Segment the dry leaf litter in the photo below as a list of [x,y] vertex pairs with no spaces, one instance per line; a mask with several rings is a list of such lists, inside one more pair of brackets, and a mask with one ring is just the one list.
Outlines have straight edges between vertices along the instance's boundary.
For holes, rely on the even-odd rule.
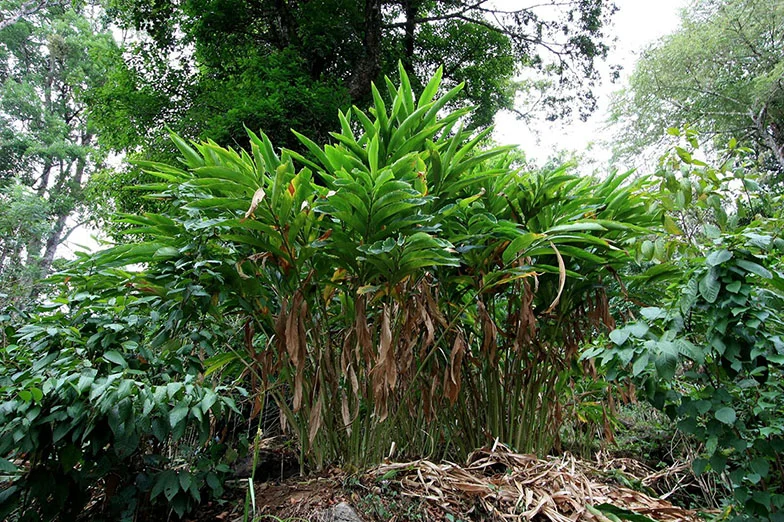
[[655,473],[634,461],[622,462],[617,459],[596,465],[581,461],[570,455],[543,460],[531,455],[514,453],[505,446],[497,443],[491,450],[481,450],[470,454],[466,467],[450,463],[437,464],[424,460],[402,463],[386,463],[370,472],[370,476],[378,480],[385,477],[399,485],[402,494],[413,497],[424,498],[448,512],[467,515],[474,519],[517,520],[537,520],[557,522],[590,521],[604,522],[609,519],[587,507],[608,504],[634,512],[660,522],[680,521],[695,522],[703,520],[696,511],[676,507],[669,502],[607,481],[606,471],[621,467],[631,475],[637,475],[643,485],[649,485],[665,475],[682,472],[684,464]]

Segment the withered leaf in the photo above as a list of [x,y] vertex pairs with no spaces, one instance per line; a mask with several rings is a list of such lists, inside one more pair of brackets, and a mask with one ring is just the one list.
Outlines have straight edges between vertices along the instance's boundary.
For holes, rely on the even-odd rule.
[[255,192],[252,199],[251,204],[249,208],[245,213],[244,218],[247,219],[252,216],[260,203],[261,203],[265,196],[265,192],[262,188],[258,188]]

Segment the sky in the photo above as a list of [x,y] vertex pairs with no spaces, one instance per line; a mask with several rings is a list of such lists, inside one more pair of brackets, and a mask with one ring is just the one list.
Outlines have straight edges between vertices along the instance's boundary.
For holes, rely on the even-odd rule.
[[[605,128],[611,94],[625,85],[642,50],[663,36],[673,32],[679,27],[679,11],[686,6],[688,0],[614,0],[620,10],[615,14],[613,26],[608,32],[617,38],[607,60],[607,64],[617,64],[622,66],[620,81],[613,83],[606,81],[597,88],[598,108],[586,122],[576,121],[550,123],[542,120],[526,123],[517,120],[516,116],[508,112],[498,113],[495,123],[495,139],[502,144],[519,144],[529,158],[539,165],[560,150],[577,151],[596,163],[598,168],[606,165],[611,155],[609,147],[601,146],[601,140],[610,140],[612,133]],[[516,0],[506,0],[511,6]]]
[[[641,51],[659,38],[676,30],[679,23],[679,13],[689,0],[614,0],[620,10],[615,14],[613,26],[607,32],[617,38],[607,60],[607,64],[617,64],[623,67],[620,81],[615,83],[605,82],[596,89],[599,107],[586,122],[576,121],[551,123],[540,120],[526,123],[517,120],[516,116],[507,112],[501,113],[496,117],[494,137],[500,144],[519,144],[529,159],[541,164],[560,150],[577,151],[596,164],[600,171],[610,158],[609,148],[601,146],[601,140],[608,140],[612,134],[604,128],[611,93],[621,88],[627,80]],[[81,229],[74,232],[57,253],[65,257],[73,257],[75,251],[96,249],[99,245],[92,236],[95,230]],[[498,0],[503,6],[513,7],[518,0]]]

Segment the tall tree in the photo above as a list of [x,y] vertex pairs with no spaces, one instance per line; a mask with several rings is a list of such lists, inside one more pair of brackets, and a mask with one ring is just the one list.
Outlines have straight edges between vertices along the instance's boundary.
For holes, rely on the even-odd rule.
[[0,276],[19,272],[19,264],[24,263],[27,282],[19,287],[30,293],[32,280],[49,272],[59,246],[84,219],[89,210],[84,198],[83,188],[91,172],[100,168],[104,156],[96,148],[95,132],[89,123],[83,94],[100,85],[112,63],[121,57],[111,36],[97,20],[57,2],[41,2],[36,9],[29,8],[23,17],[9,18],[0,31],[0,184],[3,188],[3,199],[10,203],[0,209],[0,221],[11,222],[22,208],[30,211],[17,217],[43,214],[43,222],[18,223],[30,237],[24,242],[18,241],[20,234],[2,235],[0,249],[3,253]]
[[636,153],[645,147],[667,140],[667,128],[689,126],[725,142],[733,137],[752,148],[776,170],[784,173],[784,48],[784,0],[696,0],[683,13],[681,28],[652,47],[642,56],[631,79],[629,89],[618,98],[614,113],[622,128],[619,140],[623,154]]
[[[595,107],[591,87],[597,78],[596,60],[605,57],[608,49],[603,30],[615,7],[605,0],[586,0],[513,2],[509,8],[488,0],[201,0],[141,2],[137,0],[112,0],[109,11],[122,26],[142,31],[150,40],[142,40],[127,73],[96,103],[95,110],[110,128],[119,117],[135,126],[112,136],[113,147],[134,147],[139,143],[132,138],[147,135],[146,129],[160,127],[163,120],[188,136],[205,135],[226,146],[247,140],[243,127],[262,128],[283,145],[298,146],[288,129],[297,127],[317,139],[328,138],[328,131],[337,130],[336,109],[370,101],[370,83],[386,74],[395,77],[398,60],[419,77],[426,77],[444,64],[445,88],[466,80],[467,87],[458,103],[478,106],[470,124],[485,127],[500,108],[513,108],[516,94],[534,85],[514,80],[523,70],[532,69],[551,79],[546,94],[538,98],[547,115],[554,117],[576,110],[584,115]],[[148,96],[140,112],[135,105],[141,94]],[[165,74],[158,68],[167,63],[172,74]],[[171,56],[184,57],[179,65]]]

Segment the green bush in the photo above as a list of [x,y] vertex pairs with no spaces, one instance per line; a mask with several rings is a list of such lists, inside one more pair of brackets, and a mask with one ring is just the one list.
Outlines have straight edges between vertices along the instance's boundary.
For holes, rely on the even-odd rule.
[[[373,108],[340,114],[341,130],[323,147],[296,133],[308,154],[276,150],[265,136],[249,132],[250,151],[229,150],[211,142],[191,144],[172,134],[182,164],[143,163],[141,167],[161,181],[141,188],[160,201],[163,213],[120,216],[128,241],[81,259],[52,280],[65,291],[49,310],[16,331],[14,344],[5,348],[3,435],[10,435],[0,452],[20,468],[5,501],[20,499],[38,517],[71,516],[92,496],[91,483],[101,477],[106,501],[124,505],[127,515],[163,498],[178,515],[198,503],[203,486],[220,491],[221,446],[212,443],[211,421],[231,409],[230,395],[217,384],[241,382],[248,386],[250,417],[258,415],[269,396],[277,403],[300,449],[303,467],[340,463],[349,469],[379,462],[393,450],[397,456],[460,457],[497,439],[520,451],[546,454],[556,443],[565,411],[563,403],[582,341],[614,326],[610,305],[617,279],[660,218],[644,178],[633,180],[630,173],[585,179],[569,172],[569,165],[531,172],[519,171],[511,147],[482,148],[490,130],[473,135],[460,128],[470,111],[445,112],[462,85],[439,97],[440,70],[416,97],[402,68],[400,87],[387,80],[386,96],[373,87]],[[62,477],[47,490],[40,478],[44,472]]]
[[[712,169],[681,148],[675,168],[664,175],[663,190],[678,195],[679,202],[669,198],[671,215],[680,216],[680,224],[670,217],[670,260],[650,268],[641,278],[653,285],[663,281],[669,285],[659,305],[641,308],[639,317],[610,334],[611,345],[591,348],[582,357],[599,359],[612,379],[632,379],[647,398],[677,422],[678,429],[701,443],[700,455],[692,465],[697,475],[708,469],[725,477],[733,493],[733,520],[784,520],[784,465],[780,456],[784,448],[784,325],[781,314],[784,303],[784,283],[780,211],[775,205],[764,205],[767,196],[754,184],[748,164],[732,169],[734,150],[721,169]],[[734,206],[724,198],[733,197],[739,180],[742,192]],[[769,217],[747,215],[752,208],[765,212],[768,207]]]
[[[215,423],[237,407],[225,390],[200,383],[196,376],[173,371],[165,353],[139,349],[153,329],[145,303],[133,298],[105,300],[83,292],[71,295],[67,305],[53,305],[17,330],[15,342],[1,348],[0,358],[0,449],[2,472],[10,482],[0,497],[0,512],[4,518],[16,513],[18,520],[71,520],[89,515],[90,519],[133,520],[135,513],[162,507],[181,516],[200,502],[204,491],[219,497],[228,467],[224,461],[225,448],[212,439]],[[85,515],[83,511],[93,498],[101,501]],[[61,311],[72,306],[77,312]]]
[[333,143],[322,146],[297,133],[308,154],[276,150],[265,136],[250,133],[251,151],[235,151],[209,143],[191,144],[172,136],[182,155],[181,166],[147,162],[144,167],[161,181],[146,188],[173,205],[167,214],[126,217],[147,240],[99,253],[94,262],[120,265],[153,259],[178,264],[193,258],[194,243],[207,247],[235,273],[221,272],[221,287],[210,291],[204,307],[217,317],[233,317],[246,333],[244,345],[207,363],[210,372],[237,362],[251,374],[253,395],[272,394],[298,438],[304,460],[317,467],[333,461],[356,467],[380,461],[394,444],[399,455],[462,455],[497,438],[522,451],[545,453],[555,444],[561,419],[560,402],[581,340],[613,325],[607,293],[620,269],[633,261],[630,251],[657,219],[643,179],[629,182],[631,173],[611,175],[604,179],[579,178],[564,166],[537,172],[519,172],[510,147],[483,149],[489,130],[473,136],[459,127],[468,111],[443,113],[462,85],[439,97],[440,71],[416,97],[403,70],[400,87],[387,80],[387,97],[374,87],[374,107],[340,114],[341,132],[332,134]]

